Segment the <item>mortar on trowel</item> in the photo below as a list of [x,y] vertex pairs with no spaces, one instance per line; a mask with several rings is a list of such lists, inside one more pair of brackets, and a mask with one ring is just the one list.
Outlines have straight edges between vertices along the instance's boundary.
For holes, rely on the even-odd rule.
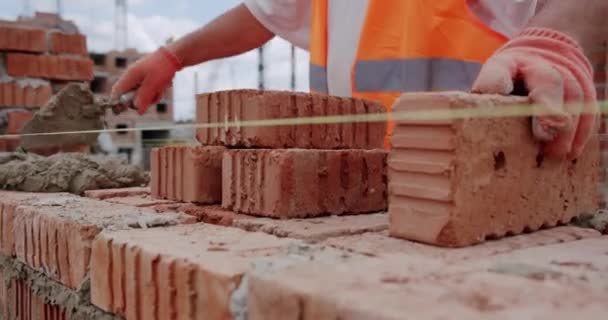
[[133,105],[134,92],[126,93],[118,99],[111,99],[94,95],[85,84],[72,83],[67,85],[55,95],[40,109],[34,114],[32,119],[24,125],[20,142],[22,148],[27,149],[46,147],[59,147],[77,145],[90,145],[95,143],[100,132],[104,127],[104,116],[107,109],[111,109],[115,115],[129,109],[136,109]]

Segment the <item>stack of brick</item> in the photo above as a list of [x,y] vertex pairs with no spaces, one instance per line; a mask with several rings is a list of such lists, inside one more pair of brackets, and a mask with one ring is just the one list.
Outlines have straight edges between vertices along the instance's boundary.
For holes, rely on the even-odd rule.
[[[17,24],[0,24],[0,112],[0,122],[3,122],[4,134],[14,134],[19,132],[34,110],[44,105],[50,98],[54,92],[67,82],[74,81],[90,81],[93,76],[93,64],[87,55],[86,38],[80,34],[69,34],[54,30],[35,28]],[[10,151],[18,145],[18,141],[14,139],[1,139],[0,144],[0,151]]]
[[[206,126],[197,129],[196,136],[202,147],[169,147],[153,150],[151,156],[152,178],[152,196],[188,202],[198,197],[198,202],[221,203],[224,208],[242,213],[279,218],[308,217],[330,214],[354,214],[386,210],[386,191],[385,172],[386,152],[382,149],[386,128],[385,121],[354,121],[313,124],[318,117],[364,116],[384,113],[381,104],[359,99],[331,97],[323,95],[273,91],[235,90],[198,95],[197,100],[197,122]],[[198,153],[199,157],[186,159],[183,154]],[[299,124],[289,122],[296,118],[306,123]],[[184,198],[185,192],[190,192],[192,197]],[[223,152],[223,159],[217,159],[219,152]],[[187,183],[194,189],[188,191]],[[216,193],[219,184],[222,191]],[[202,163],[210,164],[206,168]]]
[[[564,223],[582,214],[593,213],[597,210],[597,189],[599,162],[599,142],[594,135],[579,159],[545,158],[541,151],[541,145],[532,138],[529,119],[522,117],[474,118],[425,121],[403,120],[398,122],[392,140],[392,149],[388,162],[390,234],[394,236],[444,246],[465,246],[508,234],[515,234]],[[445,93],[404,94],[393,108],[397,112],[438,109],[443,110],[483,107],[485,111],[530,103],[527,98],[469,94],[453,92]]]

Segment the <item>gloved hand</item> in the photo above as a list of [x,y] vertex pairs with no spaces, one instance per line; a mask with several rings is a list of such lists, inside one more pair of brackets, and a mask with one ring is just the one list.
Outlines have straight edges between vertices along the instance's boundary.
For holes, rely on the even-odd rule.
[[544,150],[547,155],[578,157],[594,130],[598,109],[596,92],[593,80],[593,70],[591,64],[576,41],[564,34],[553,30],[542,28],[528,28],[511,40],[502,47],[486,62],[473,86],[473,91],[483,93],[512,94],[515,81],[523,80],[532,102],[540,107],[543,114],[533,117],[533,132],[536,138],[546,142]]
[[139,60],[132,65],[112,88],[111,98],[116,98],[125,93],[132,90],[137,89],[135,97],[134,104],[137,107],[139,114],[144,114],[150,105],[159,101],[165,89],[170,86],[172,80],[177,72],[183,68],[183,64],[176,55],[163,46],[153,53]]

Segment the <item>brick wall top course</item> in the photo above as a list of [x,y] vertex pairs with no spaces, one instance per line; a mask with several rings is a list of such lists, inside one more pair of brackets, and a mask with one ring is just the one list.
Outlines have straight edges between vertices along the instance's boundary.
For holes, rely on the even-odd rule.
[[70,288],[77,288],[85,278],[89,266],[91,241],[103,230],[116,230],[146,228],[195,222],[194,218],[184,214],[167,212],[159,214],[150,209],[115,204],[62,193],[46,194],[0,191],[0,250],[6,256],[14,256],[20,261],[35,269],[42,270],[51,278]]

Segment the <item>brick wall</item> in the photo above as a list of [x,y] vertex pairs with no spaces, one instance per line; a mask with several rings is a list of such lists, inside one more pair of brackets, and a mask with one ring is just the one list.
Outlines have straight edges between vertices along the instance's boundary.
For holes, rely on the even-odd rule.
[[[52,29],[46,29],[18,23],[1,23],[0,28],[0,134],[17,134],[34,111],[45,104],[50,98],[55,93],[67,83],[74,81],[80,82],[93,80],[93,62],[88,56],[85,36],[78,33],[67,33]],[[12,151],[19,143],[14,139],[0,138],[0,151]]]

